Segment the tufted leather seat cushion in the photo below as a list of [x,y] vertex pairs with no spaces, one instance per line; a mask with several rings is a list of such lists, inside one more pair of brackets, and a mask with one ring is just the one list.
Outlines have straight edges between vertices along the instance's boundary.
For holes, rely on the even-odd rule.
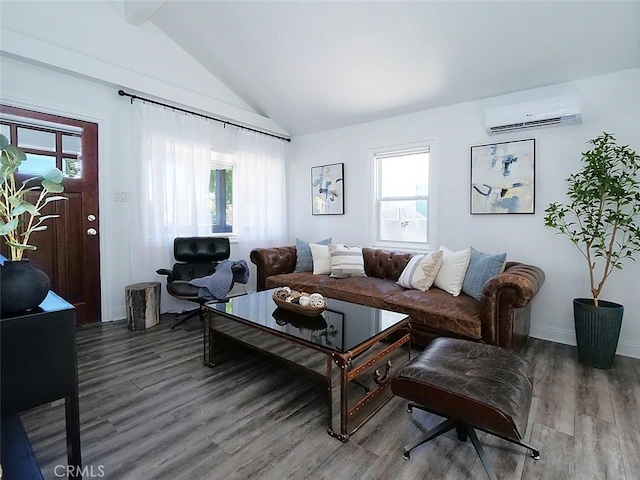
[[364,304],[375,308],[386,309],[390,309],[385,300],[388,296],[402,292],[405,289],[392,280],[369,277],[353,277],[341,279],[331,279],[331,282],[322,282],[318,285],[320,293],[328,297],[353,303]]
[[384,300],[386,308],[409,315],[414,325],[421,324],[428,325],[433,329],[450,332],[461,337],[480,340],[482,336],[482,325],[479,314],[480,310],[478,301],[465,294],[454,297],[445,291],[435,288],[430,288],[427,294],[418,290],[404,290],[393,295],[387,296]]
[[470,341],[443,337],[435,340],[417,357],[398,372],[391,385],[394,394],[414,402],[439,415],[457,420],[504,437],[520,441],[525,432],[532,398],[532,373],[530,365],[511,350]]
[[265,279],[265,286],[267,289],[279,287],[287,286],[294,290],[310,293],[318,292],[318,284],[325,278],[329,278],[328,275],[315,275],[310,272],[299,272],[297,273],[292,273],[273,275]]
[[306,272],[274,275],[265,280],[265,288],[274,288],[284,286],[288,286],[293,289],[310,293],[317,292],[327,297],[383,309],[390,308],[385,303],[385,297],[404,291],[404,288],[398,285],[393,281],[367,277],[333,278],[328,275],[320,275]]

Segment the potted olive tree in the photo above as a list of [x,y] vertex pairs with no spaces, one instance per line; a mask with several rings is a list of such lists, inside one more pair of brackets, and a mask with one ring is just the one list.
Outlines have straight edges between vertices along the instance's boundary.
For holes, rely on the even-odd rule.
[[[34,268],[27,259],[23,258],[23,253],[28,250],[35,250],[36,246],[31,243],[31,234],[47,229],[44,222],[59,215],[41,215],[42,210],[48,203],[59,200],[67,200],[64,196],[54,195],[63,192],[62,182],[63,173],[57,168],[48,169],[42,176],[36,176],[21,182],[16,180],[15,173],[26,159],[25,153],[19,148],[10,144],[7,138],[0,134],[0,235],[4,238],[8,248],[9,256],[0,267],[0,310],[4,313],[14,313],[37,307],[47,295],[50,285],[49,277],[43,272]],[[28,202],[27,193],[34,191],[35,203]]]
[[546,208],[544,220],[546,227],[555,229],[569,238],[582,254],[587,265],[590,279],[591,298],[574,298],[574,317],[579,357],[581,363],[598,368],[610,368],[616,352],[622,322],[623,306],[599,298],[606,281],[614,271],[622,269],[625,260],[635,260],[635,256],[640,250],[640,228],[637,222],[640,211],[640,156],[628,146],[618,146],[613,135],[605,133],[589,141],[592,148],[582,154],[582,169],[567,178],[569,203],[564,204],[553,202]]

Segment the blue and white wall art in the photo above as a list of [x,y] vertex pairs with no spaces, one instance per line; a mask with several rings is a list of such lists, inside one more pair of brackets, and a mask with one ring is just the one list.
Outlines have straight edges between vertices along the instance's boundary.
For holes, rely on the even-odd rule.
[[339,215],[344,214],[344,181],[343,177],[344,167],[343,163],[334,164],[314,167],[311,168],[312,184],[312,215]]
[[506,214],[519,213],[531,214],[535,213],[535,139],[498,143],[471,147],[471,179],[470,204],[471,214]]

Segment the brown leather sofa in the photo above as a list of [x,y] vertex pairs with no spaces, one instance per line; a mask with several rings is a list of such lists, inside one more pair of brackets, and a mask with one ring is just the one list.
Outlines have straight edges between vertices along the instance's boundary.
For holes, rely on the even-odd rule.
[[443,336],[467,339],[518,350],[525,344],[530,331],[531,302],[546,278],[544,272],[538,267],[516,262],[507,262],[504,272],[489,279],[485,284],[480,301],[462,293],[457,297],[434,287],[425,292],[406,289],[395,283],[413,254],[370,248],[362,248],[366,277],[333,278],[328,275],[315,275],[310,272],[294,273],[297,258],[295,246],[253,249],[249,258],[257,267],[257,287],[259,291],[272,288],[286,286],[298,291],[318,292],[327,297],[399,312],[407,314],[411,319],[413,342],[424,347],[434,338]]

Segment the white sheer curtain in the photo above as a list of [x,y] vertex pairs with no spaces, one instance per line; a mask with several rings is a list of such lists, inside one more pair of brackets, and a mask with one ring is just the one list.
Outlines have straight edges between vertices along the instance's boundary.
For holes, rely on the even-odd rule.
[[141,102],[135,102],[133,124],[133,158],[135,185],[132,193],[131,256],[132,278],[134,282],[162,281],[162,312],[179,312],[194,308],[191,303],[179,301],[167,294],[165,288],[165,277],[155,274],[157,268],[171,268],[174,262],[173,253],[173,239],[178,236],[211,235],[211,216],[209,202],[209,187],[212,151],[210,122],[205,119]]
[[249,259],[249,253],[253,248],[285,245],[287,240],[286,190],[285,171],[285,145],[281,140],[247,130],[239,129],[237,140],[238,158],[234,176],[234,230],[238,235],[238,258],[245,259],[250,266],[251,274],[248,288],[255,291],[255,270]]

